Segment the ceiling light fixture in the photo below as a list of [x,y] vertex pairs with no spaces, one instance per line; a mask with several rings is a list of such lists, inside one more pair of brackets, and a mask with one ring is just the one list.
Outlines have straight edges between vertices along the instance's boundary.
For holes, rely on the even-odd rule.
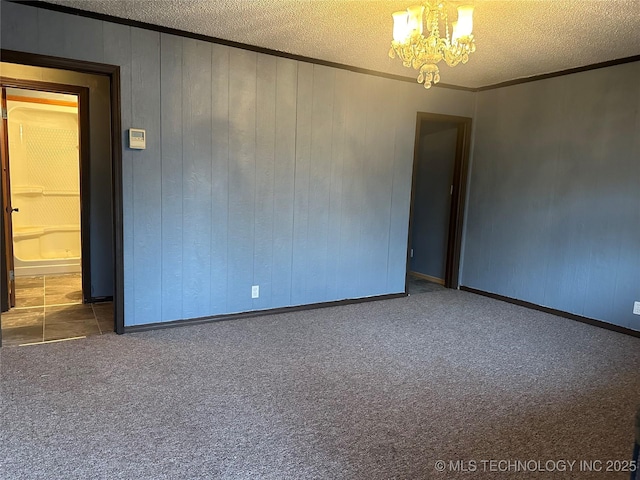
[[[458,19],[452,23],[452,31],[450,36],[446,2],[427,0],[426,5],[418,5],[409,7],[406,11],[396,12],[392,14],[394,22],[393,31],[393,37],[389,54],[391,58],[399,57],[405,67],[411,67],[419,71],[417,81],[424,84],[427,89],[441,80],[437,64],[444,59],[447,65],[452,66],[468,62],[469,54],[477,50],[472,32],[473,28],[473,6],[458,6]],[[445,37],[440,37],[440,27],[444,23]],[[422,35],[426,29],[427,35]]]

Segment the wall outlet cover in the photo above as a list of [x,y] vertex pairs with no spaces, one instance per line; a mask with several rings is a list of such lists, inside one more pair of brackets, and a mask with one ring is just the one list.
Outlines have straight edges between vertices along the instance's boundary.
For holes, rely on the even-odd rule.
[[254,285],[253,287],[252,285],[252,290],[251,292],[252,298],[259,298],[259,287],[258,285]]
[[640,301],[635,301],[634,303],[633,314],[638,315],[640,315]]

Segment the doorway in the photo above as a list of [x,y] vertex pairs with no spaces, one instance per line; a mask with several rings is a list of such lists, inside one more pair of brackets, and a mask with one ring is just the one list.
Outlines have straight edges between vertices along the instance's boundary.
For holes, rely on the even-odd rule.
[[[9,199],[13,257],[12,270],[15,278],[68,275],[78,279],[82,278],[81,231],[81,190],[80,185],[81,167],[78,95],[11,87],[2,87],[2,96],[6,106],[7,146],[5,153],[8,173],[3,186],[10,195]],[[83,302],[82,285],[78,285],[78,294],[73,298],[77,302]],[[16,307],[16,291],[11,290],[11,307]]]
[[[11,177],[10,154],[11,140],[3,141],[2,278],[2,312],[14,304],[14,310],[2,314],[0,338],[4,345],[16,344],[18,337],[9,342],[8,329],[17,326],[18,318],[11,318],[12,314],[19,313],[26,317],[37,327],[44,314],[40,342],[27,342],[22,339],[22,343],[39,343],[68,335],[55,332],[57,323],[58,330],[66,330],[70,323],[85,324],[80,336],[109,332],[124,333],[123,305],[121,151],[120,122],[119,67],[2,50],[3,88],[10,101],[21,94],[44,100],[31,102],[44,104],[57,101],[77,104],[78,114],[77,144],[73,146],[79,155],[76,165],[76,189],[81,194],[71,200],[71,188],[45,187],[30,181],[25,185]],[[49,224],[38,220],[38,229],[19,220],[17,236],[11,231],[18,215],[34,211],[34,197],[24,201],[27,196],[53,197],[69,207],[74,202],[81,207],[75,215],[80,218],[80,232],[68,215],[63,223]],[[62,271],[51,271],[51,265],[41,271],[20,269],[26,266],[40,268],[35,262],[25,266],[25,258],[36,260],[36,250],[46,257],[59,257]],[[38,302],[41,293],[45,312],[25,312],[20,310]],[[22,133],[24,141],[26,132],[33,138],[33,128],[29,129],[23,117]],[[19,296],[21,287],[30,293],[31,298],[15,298],[16,292]],[[69,145],[58,145],[48,150],[69,149]],[[13,196],[6,187],[19,187]],[[60,176],[64,168],[55,168],[54,175]],[[64,208],[58,204],[56,215],[60,216]],[[46,83],[60,81],[70,80],[64,84]],[[11,133],[3,122],[3,132]],[[7,121],[12,116],[7,108]],[[21,208],[18,202],[27,206]]]
[[89,245],[86,190],[88,171],[87,88],[14,79],[2,81],[3,126],[3,189],[6,194],[3,202],[7,213],[7,264],[9,268],[9,312],[2,317],[5,345],[29,344],[83,337],[113,330],[113,320],[102,315],[97,317],[92,305],[81,305],[90,299],[90,295],[84,295],[84,285],[90,285]]
[[471,127],[471,118],[424,113],[418,113],[416,127],[407,259],[406,293],[411,294],[435,291],[445,288],[459,288],[460,255]]

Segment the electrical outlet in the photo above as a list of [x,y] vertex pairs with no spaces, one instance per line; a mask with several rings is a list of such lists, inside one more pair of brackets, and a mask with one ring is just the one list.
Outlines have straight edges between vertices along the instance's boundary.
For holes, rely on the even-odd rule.
[[410,249],[410,257],[413,258],[414,256],[414,250],[412,249]]
[[635,301],[634,303],[633,314],[638,315],[640,315],[640,301]]
[[259,298],[259,287],[258,285],[254,285],[253,287],[252,285],[251,295],[253,299],[258,298]]

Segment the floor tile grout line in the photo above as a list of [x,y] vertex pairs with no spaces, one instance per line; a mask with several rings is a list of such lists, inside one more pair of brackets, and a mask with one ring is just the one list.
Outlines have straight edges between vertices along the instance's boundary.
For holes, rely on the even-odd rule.
[[19,310],[26,310],[34,308],[56,307],[61,306],[81,305],[85,305],[81,302],[72,302],[68,303],[64,303],[45,305],[47,304],[22,307],[15,307],[11,309],[12,311]]
[[92,303],[90,303],[93,314],[95,320],[98,326],[98,329],[101,335],[103,334],[102,331],[100,324],[100,323],[97,318],[97,315],[95,311],[94,304]]
[[41,342],[35,342],[18,344],[19,347],[28,346],[38,345],[52,343],[57,343],[72,340],[82,339],[86,338],[86,334],[82,336],[70,337],[66,338],[49,340],[44,340]]

